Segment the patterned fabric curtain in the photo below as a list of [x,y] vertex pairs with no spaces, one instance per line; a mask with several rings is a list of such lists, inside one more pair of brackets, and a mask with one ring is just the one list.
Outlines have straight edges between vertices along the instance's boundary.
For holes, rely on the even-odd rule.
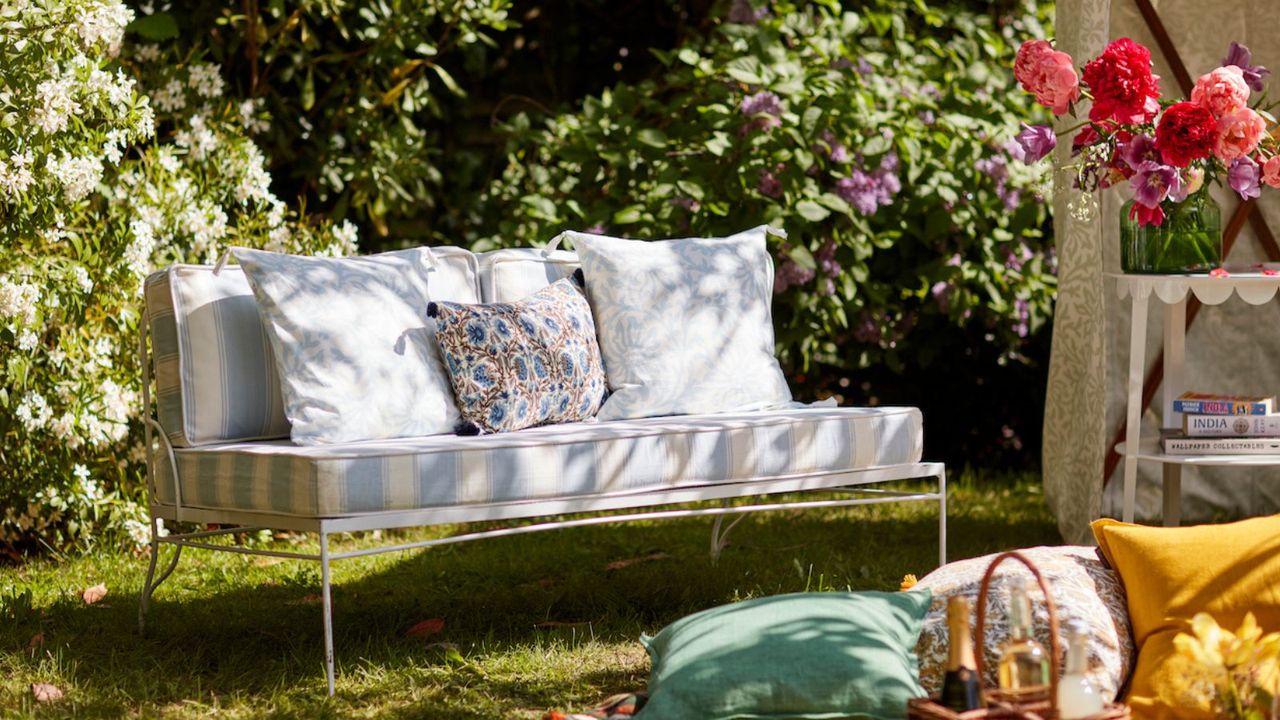
[[[1107,450],[1124,417],[1129,333],[1129,304],[1116,299],[1114,286],[1103,273],[1119,269],[1118,230],[1119,205],[1128,197],[1122,188],[1103,194],[1096,213],[1086,220],[1071,212],[1070,173],[1056,176],[1055,225],[1060,272],[1045,418],[1043,460],[1046,496],[1067,542],[1091,542],[1087,525],[1094,517],[1119,515],[1123,463],[1119,464],[1104,491],[1103,475]],[[1280,302],[1254,308],[1234,298],[1223,305],[1203,308],[1187,335],[1187,381],[1189,388],[1207,392],[1280,394]],[[1280,93],[1280,35],[1273,33],[1274,0],[1206,3],[1198,0],[1152,0],[1192,79],[1220,64],[1232,39],[1251,47],[1254,61],[1277,70],[1267,85]],[[1080,64],[1101,51],[1110,40],[1127,35],[1151,48],[1164,97],[1181,97],[1181,91],[1133,0],[1058,0],[1056,42]],[[1280,471],[1272,469],[1185,469],[1183,473],[1184,523],[1228,515],[1259,514],[1280,510]],[[1159,519],[1161,468],[1140,462],[1137,511],[1140,518]],[[1227,261],[1248,264],[1266,260],[1251,230],[1246,225]],[[1146,358],[1153,364],[1160,348],[1161,305],[1152,303]],[[1280,233],[1280,202],[1270,190],[1262,197],[1261,210],[1274,232]],[[1239,202],[1231,192],[1217,192],[1225,223]],[[1151,433],[1159,426],[1159,392],[1142,425]],[[1058,162],[1069,162],[1070,142],[1064,138],[1058,149]],[[1059,125],[1060,130],[1075,124],[1067,117]]]

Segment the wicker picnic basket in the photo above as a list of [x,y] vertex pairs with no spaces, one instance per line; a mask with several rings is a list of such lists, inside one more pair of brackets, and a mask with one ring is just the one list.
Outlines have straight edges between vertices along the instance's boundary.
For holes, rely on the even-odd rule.
[[[1013,550],[997,556],[988,567],[982,579],[977,605],[975,636],[977,651],[975,655],[976,671],[980,684],[984,676],[984,646],[985,616],[990,583],[998,566],[1006,560],[1012,559],[1022,563],[1035,578],[1044,594],[1050,627],[1050,644],[1049,653],[1051,666],[1050,683],[1047,693],[1043,692],[1034,695],[1008,696],[997,689],[981,688],[981,701],[985,707],[958,713],[938,703],[938,698],[916,698],[908,702],[907,720],[1058,720],[1057,691],[1060,669],[1059,623],[1055,604],[1051,596],[1048,584],[1036,566],[1023,555]],[[1107,703],[1101,713],[1090,716],[1086,720],[1127,720],[1130,714],[1129,706],[1119,703]]]

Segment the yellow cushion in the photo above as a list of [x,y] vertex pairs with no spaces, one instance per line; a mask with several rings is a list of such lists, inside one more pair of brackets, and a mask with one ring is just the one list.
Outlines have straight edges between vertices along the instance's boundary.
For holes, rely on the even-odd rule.
[[1239,627],[1246,612],[1252,611],[1264,631],[1280,631],[1280,515],[1224,524],[1171,528],[1127,524],[1108,519],[1094,521],[1092,528],[1099,547],[1124,584],[1138,658],[1127,699],[1137,716],[1155,718],[1208,717],[1208,713],[1190,706],[1185,691],[1186,673],[1174,649],[1173,639],[1179,632],[1189,631],[1191,618],[1198,612],[1209,612],[1221,626],[1231,629]]

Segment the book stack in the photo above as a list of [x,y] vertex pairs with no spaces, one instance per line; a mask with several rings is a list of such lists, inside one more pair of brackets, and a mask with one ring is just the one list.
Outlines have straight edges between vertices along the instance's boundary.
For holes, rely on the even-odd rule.
[[1173,411],[1182,413],[1183,425],[1181,433],[1176,431],[1163,437],[1163,447],[1167,454],[1184,455],[1275,454],[1280,455],[1280,414],[1275,411],[1276,397],[1249,397],[1187,392],[1173,402]]

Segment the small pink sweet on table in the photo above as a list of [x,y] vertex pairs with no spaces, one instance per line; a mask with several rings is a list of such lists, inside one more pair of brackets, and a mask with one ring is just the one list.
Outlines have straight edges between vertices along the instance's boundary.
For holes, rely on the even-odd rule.
[[1213,269],[1208,273],[1210,277],[1217,278],[1226,278],[1230,276],[1229,272],[1223,268],[1219,267]]

